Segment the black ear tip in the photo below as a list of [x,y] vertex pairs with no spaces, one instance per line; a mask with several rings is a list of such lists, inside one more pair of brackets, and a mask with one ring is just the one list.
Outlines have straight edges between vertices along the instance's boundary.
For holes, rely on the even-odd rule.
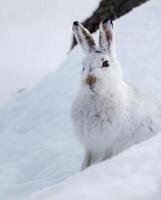
[[107,17],[103,20],[103,23],[107,23],[110,19]]
[[110,22],[113,28],[113,23],[111,19],[108,17],[107,17],[101,22],[104,23]]
[[73,25],[78,26],[79,22],[78,24],[78,21],[74,21],[73,24]]

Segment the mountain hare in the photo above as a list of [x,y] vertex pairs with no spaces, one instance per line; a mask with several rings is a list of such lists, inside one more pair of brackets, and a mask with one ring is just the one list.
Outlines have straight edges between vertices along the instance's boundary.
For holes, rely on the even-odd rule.
[[85,148],[85,155],[81,169],[84,169],[92,164],[102,161],[126,149],[132,145],[138,143],[155,135],[161,130],[161,105],[156,101],[134,87],[124,81],[122,77],[122,71],[115,55],[113,24],[109,19],[106,19],[100,23],[99,30],[99,46],[96,46],[94,39],[87,29],[86,29],[78,22],[73,22],[73,31],[78,42],[86,53],[86,56],[82,64],[82,80],[79,92],[72,106],[72,118],[75,129],[81,142]]

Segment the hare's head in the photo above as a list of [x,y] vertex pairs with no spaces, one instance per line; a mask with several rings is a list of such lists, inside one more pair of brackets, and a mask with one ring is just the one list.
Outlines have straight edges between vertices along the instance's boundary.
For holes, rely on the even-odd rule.
[[97,47],[93,37],[87,29],[85,28],[78,22],[77,21],[73,23],[73,31],[78,42],[85,52],[86,56],[82,63],[82,83],[84,87],[93,91],[97,91],[104,88],[109,84],[113,84],[113,81],[117,80],[120,77],[121,73],[120,69],[118,65],[115,57],[114,46],[114,40],[113,25],[111,20],[109,19],[105,19],[100,23],[99,30],[99,44]]

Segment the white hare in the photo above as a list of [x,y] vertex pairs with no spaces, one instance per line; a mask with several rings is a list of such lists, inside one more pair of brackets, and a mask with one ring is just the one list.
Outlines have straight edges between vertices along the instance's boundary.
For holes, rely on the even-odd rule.
[[86,29],[78,22],[73,22],[73,31],[78,42],[86,53],[86,56],[82,64],[82,80],[80,89],[76,98],[72,106],[72,119],[77,133],[81,142],[85,148],[85,155],[81,169],[84,169],[92,164],[102,161],[124,150],[133,145],[151,137],[161,131],[161,105],[155,100],[154,100],[136,88],[125,82],[122,77],[122,71],[115,55],[113,24],[109,19],[106,19],[100,23],[99,32],[99,46],[96,46],[94,39],[87,29]]

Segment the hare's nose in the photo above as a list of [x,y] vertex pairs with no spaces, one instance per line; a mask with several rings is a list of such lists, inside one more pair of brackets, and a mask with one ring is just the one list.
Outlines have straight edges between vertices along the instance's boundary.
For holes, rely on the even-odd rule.
[[94,85],[96,82],[96,77],[91,75],[88,75],[86,79],[86,84],[90,86]]

